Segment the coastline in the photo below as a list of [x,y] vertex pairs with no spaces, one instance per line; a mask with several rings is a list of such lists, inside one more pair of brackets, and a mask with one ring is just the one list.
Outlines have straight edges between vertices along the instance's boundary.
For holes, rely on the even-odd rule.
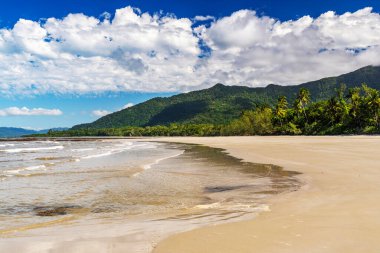
[[[11,252],[90,252],[94,250],[105,252],[151,252],[157,243],[168,236],[202,227],[208,224],[221,224],[251,219],[260,212],[269,209],[265,201],[278,192],[292,191],[299,187],[299,182],[293,178],[295,172],[283,171],[280,167],[268,164],[247,163],[227,154],[221,149],[210,148],[206,146],[171,143],[151,143],[144,139],[132,143],[123,138],[123,142],[114,141],[88,142],[78,143],[76,139],[65,139],[66,143],[61,140],[52,139],[43,144],[39,141],[29,144],[25,148],[25,143],[10,144],[10,148],[2,151],[18,156],[25,151],[42,151],[31,153],[31,159],[42,163],[47,159],[58,164],[55,168],[52,164],[47,171],[43,166],[36,177],[31,174],[23,174],[10,177],[5,181],[3,192],[8,192],[7,188],[16,186],[24,181],[31,186],[49,182],[53,176],[56,186],[50,188],[59,190],[52,195],[42,193],[39,199],[54,197],[53,201],[45,202],[26,198],[22,203],[28,203],[29,209],[20,215],[16,212],[7,217],[7,210],[17,210],[18,204],[11,201],[9,209],[2,208],[3,229],[0,228],[0,250]],[[10,195],[10,199],[18,199],[29,194],[17,194],[15,198]],[[30,166],[23,170],[33,174]],[[73,191],[64,190],[68,184]],[[58,163],[60,157],[67,159]],[[59,145],[60,149],[50,149]],[[40,166],[33,166],[37,171]],[[99,186],[93,186],[95,181]],[[34,191],[32,186],[28,191]]]
[[225,149],[231,155],[249,162],[274,164],[281,166],[286,170],[302,172],[299,177],[305,184],[301,189],[295,192],[277,195],[269,200],[271,211],[262,213],[253,220],[206,227],[174,235],[160,242],[153,252],[158,253],[180,253],[245,252],[380,252],[380,244],[377,239],[380,232],[380,204],[378,200],[380,196],[380,164],[378,160],[380,137],[370,136],[316,137],[277,137],[201,137],[155,138],[150,140],[168,142],[191,143],[205,145],[212,147]]

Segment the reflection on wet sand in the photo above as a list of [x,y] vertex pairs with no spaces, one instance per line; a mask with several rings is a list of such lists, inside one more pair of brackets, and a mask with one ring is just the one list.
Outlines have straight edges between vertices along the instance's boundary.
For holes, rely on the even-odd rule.
[[[154,149],[128,150],[110,156],[93,158],[74,164],[70,163],[58,168],[53,168],[43,173],[35,173],[29,180],[39,186],[32,190],[41,196],[25,198],[25,202],[12,205],[8,202],[6,207],[0,208],[0,221],[8,220],[7,225],[0,230],[0,236],[7,237],[14,235],[21,241],[23,237],[22,231],[29,231],[28,236],[35,239],[31,244],[38,242],[41,228],[49,229],[49,234],[55,235],[59,224],[71,224],[60,228],[59,240],[75,240],[76,228],[84,229],[88,224],[103,226],[105,222],[109,227],[118,226],[113,235],[111,231],[109,236],[140,236],[144,235],[145,241],[138,243],[151,245],[153,238],[160,238],[170,233],[182,231],[209,224],[216,224],[248,218],[258,212],[268,210],[265,200],[273,194],[296,190],[300,185],[294,176],[298,173],[283,170],[279,166],[244,162],[227,154],[223,150],[196,145],[154,143]],[[95,238],[101,229],[88,232],[89,238]],[[39,160],[55,160],[54,156],[45,156]],[[158,231],[146,227],[151,225],[161,227]],[[21,180],[18,184],[26,187],[28,184]],[[47,187],[40,187],[46,183]],[[22,194],[29,194],[25,190]]]

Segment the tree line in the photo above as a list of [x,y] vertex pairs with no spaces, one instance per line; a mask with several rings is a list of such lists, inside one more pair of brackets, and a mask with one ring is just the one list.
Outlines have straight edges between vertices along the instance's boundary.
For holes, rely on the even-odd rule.
[[293,104],[289,104],[286,96],[280,96],[275,106],[261,106],[252,110],[243,111],[239,118],[223,125],[207,124],[176,124],[139,127],[128,126],[119,128],[108,128],[98,129],[94,128],[78,129],[73,129],[65,131],[50,131],[45,135],[38,135],[38,136],[61,137],[90,136],[224,136],[247,135],[329,135],[352,134],[373,134],[380,133],[380,92],[364,84],[360,87],[351,88],[347,91],[345,85],[336,90],[336,94],[329,99],[316,102],[311,102],[310,93],[307,89],[301,87]]

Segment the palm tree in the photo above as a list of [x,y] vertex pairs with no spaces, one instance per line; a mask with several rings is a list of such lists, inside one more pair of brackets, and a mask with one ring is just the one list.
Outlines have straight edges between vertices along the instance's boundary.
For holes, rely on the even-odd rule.
[[344,121],[345,116],[346,118],[347,112],[347,107],[346,103],[339,100],[340,99],[336,97],[332,97],[334,98],[329,99],[326,106],[326,113],[331,125],[338,124]]
[[343,122],[346,117],[347,117],[348,113],[348,108],[347,103],[344,97],[345,89],[346,91],[346,87],[343,83],[337,91],[336,89],[336,95],[330,99],[328,101],[326,111],[330,120],[330,123],[335,124]]
[[306,106],[310,101],[310,94],[309,90],[305,89],[306,88],[301,88],[299,92],[295,101],[294,106],[295,109],[298,114],[303,113],[307,123],[308,121],[306,113]]
[[362,90],[358,87],[354,87],[356,88],[351,88],[349,91],[348,98],[350,101],[350,107],[349,114],[352,119],[352,123],[357,127],[361,126],[360,120],[360,111],[361,99],[360,90]]
[[367,107],[366,114],[366,119],[370,121],[369,122],[373,124],[378,128],[380,127],[380,93],[378,90],[374,89],[371,88],[364,84],[362,86],[365,95],[364,100],[364,105],[366,109]]
[[275,116],[279,121],[282,129],[283,125],[283,121],[286,117],[288,108],[288,104],[287,100],[285,96],[280,96],[278,99],[277,104],[275,110]]

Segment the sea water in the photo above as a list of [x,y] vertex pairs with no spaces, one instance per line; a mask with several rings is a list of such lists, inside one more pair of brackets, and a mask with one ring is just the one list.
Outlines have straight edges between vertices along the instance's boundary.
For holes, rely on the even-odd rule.
[[[0,142],[0,248],[25,252],[50,250],[69,241],[79,247],[83,244],[83,240],[100,242],[96,239],[103,236],[114,237],[125,236],[124,240],[131,252],[149,252],[158,240],[170,234],[202,226],[233,221],[251,217],[259,212],[269,210],[265,200],[274,194],[297,189],[299,184],[292,172],[283,171],[279,166],[247,163],[225,154],[223,150],[194,145],[157,143],[122,139],[60,139],[62,140],[6,141]],[[108,247],[106,243],[100,247]]]

